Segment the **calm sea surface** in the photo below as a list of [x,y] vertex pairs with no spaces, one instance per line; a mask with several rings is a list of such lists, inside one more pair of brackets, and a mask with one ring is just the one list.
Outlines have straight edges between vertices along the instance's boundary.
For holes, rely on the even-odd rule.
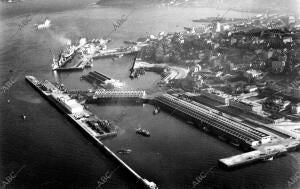
[[[92,88],[89,84],[79,79],[81,75],[91,70],[86,70],[82,72],[54,74],[51,70],[52,53],[56,53],[65,46],[67,38],[76,41],[81,37],[94,38],[100,38],[108,34],[112,29],[112,22],[133,11],[129,18],[120,29],[111,36],[113,41],[109,47],[121,46],[123,40],[133,40],[149,34],[156,34],[161,31],[180,31],[185,26],[196,26],[191,20],[197,18],[221,14],[225,11],[206,8],[153,7],[133,9],[129,7],[121,8],[104,7],[93,5],[93,1],[39,1],[35,0],[26,2],[8,4],[1,2],[0,43],[0,80],[2,85],[11,80],[15,81],[8,93],[0,97],[0,182],[4,181],[6,176],[23,168],[6,188],[96,188],[99,180],[106,172],[113,170],[119,166],[113,162],[91,143],[81,132],[25,82],[24,75],[30,74],[42,79],[63,82],[68,89],[85,89]],[[154,182],[162,189],[190,189],[197,176],[215,166],[219,158],[227,157],[241,153],[239,150],[206,134],[169,114],[164,112],[154,116],[150,105],[139,106],[119,105],[90,105],[91,110],[102,118],[115,120],[119,128],[119,136],[104,141],[114,152],[122,148],[132,148],[132,153],[121,157],[143,177]],[[288,187],[288,180],[298,175],[300,170],[300,155],[298,151],[270,162],[261,163],[230,171],[225,171],[218,168],[210,172],[206,177],[196,188],[241,189],[282,189]],[[152,88],[160,77],[153,73],[149,73],[137,80],[130,80],[128,76],[133,59],[129,56],[118,59],[96,60],[92,69],[126,83],[125,89],[147,89]],[[137,188],[136,181],[129,176],[127,170],[117,169],[112,176],[101,188],[120,188],[124,189]],[[53,26],[50,30],[36,31],[33,25],[42,22],[47,18],[51,19]],[[151,131],[151,138],[145,138],[135,134],[135,130],[139,125]],[[246,17],[252,14],[230,12],[226,16],[237,17]],[[300,188],[300,182],[296,182],[291,188]],[[27,115],[26,121],[21,118],[22,112]],[[31,21],[27,24],[23,21],[27,18]],[[11,103],[6,103],[9,98]]]

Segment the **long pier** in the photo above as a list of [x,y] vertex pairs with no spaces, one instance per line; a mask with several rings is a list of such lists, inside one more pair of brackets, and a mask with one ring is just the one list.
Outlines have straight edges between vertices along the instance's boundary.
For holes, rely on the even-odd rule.
[[[112,151],[100,141],[96,134],[82,121],[81,120],[76,118],[76,114],[74,113],[67,113],[62,106],[62,102],[60,102],[56,99],[62,99],[67,94],[65,94],[57,88],[51,83],[47,81],[45,81],[45,83],[38,81],[35,77],[31,76],[25,76],[26,81],[28,81],[32,87],[36,89],[39,93],[53,104],[65,115],[77,126],[83,130],[85,134],[87,134],[92,140],[94,142],[100,147],[109,155],[115,160],[119,163],[127,170],[148,189],[158,189],[158,188],[154,182],[151,182],[144,178],[143,178],[130,167]],[[54,96],[58,97],[57,98],[53,98],[53,93],[55,93]],[[65,95],[63,97],[59,97],[63,95]]]
[[232,120],[217,114],[204,108],[200,106],[196,106],[195,103],[190,103],[180,99],[168,94],[164,94],[164,95],[157,97],[156,100],[160,105],[171,108],[175,111],[191,118],[196,122],[197,122],[199,126],[206,127],[202,129],[210,130],[219,134],[225,135],[229,138],[241,144],[246,145],[251,148],[257,146],[257,145],[266,143],[270,141],[270,136],[267,134],[253,128],[246,124],[236,122]]
[[154,99],[154,103],[168,110],[173,113],[193,122],[198,127],[199,127],[205,131],[217,135],[222,140],[230,141],[234,145],[242,146],[245,151],[252,151],[227,158],[220,159],[218,162],[227,167],[233,167],[256,161],[273,159],[273,157],[286,153],[289,149],[291,151],[296,149],[299,145],[299,141],[292,139],[289,141],[284,141],[280,144],[269,144],[271,141],[271,136],[263,131],[258,130],[247,124],[236,121],[236,120],[225,117],[217,111],[214,111],[210,108],[193,101],[189,102],[168,94],[164,94]]

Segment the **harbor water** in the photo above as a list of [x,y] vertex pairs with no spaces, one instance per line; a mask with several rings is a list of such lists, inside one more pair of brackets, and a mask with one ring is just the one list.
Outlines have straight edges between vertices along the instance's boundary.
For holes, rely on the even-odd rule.
[[[128,172],[112,161],[59,112],[25,82],[24,75],[33,75],[40,80],[44,79],[64,83],[67,89],[88,89],[94,87],[84,80],[80,80],[80,76],[91,71],[97,71],[111,78],[125,82],[123,89],[153,89],[160,76],[154,73],[147,73],[138,79],[130,80],[129,71],[134,57],[128,56],[117,58],[100,59],[93,62],[93,67],[83,71],[58,73],[51,70],[52,54],[57,54],[59,49],[65,48],[69,40],[76,43],[82,36],[90,39],[103,37],[113,29],[113,22],[125,15],[130,14],[126,22],[115,32],[109,37],[113,40],[109,47],[125,46],[123,40],[134,40],[145,35],[156,34],[161,31],[182,31],[184,26],[198,26],[190,20],[203,17],[221,15],[225,10],[211,8],[171,7],[148,6],[136,8],[125,6],[112,7],[95,5],[92,0],[82,1],[77,0],[71,1],[47,1],[27,0],[15,3],[7,3],[1,2],[0,45],[0,77],[1,87],[6,84],[8,89],[0,97],[0,185],[13,172],[18,173],[12,181],[3,185],[9,188],[113,188],[127,189],[137,188],[135,179],[130,177]],[[119,155],[125,162],[144,178],[157,184],[158,188],[167,189],[211,188],[222,189],[270,189],[299,188],[300,156],[299,152],[295,152],[269,162],[259,163],[229,171],[216,168],[218,159],[242,153],[239,149],[201,131],[185,121],[178,119],[171,113],[162,112],[153,116],[154,107],[150,105],[107,104],[105,105],[88,105],[91,110],[100,118],[113,120],[118,125],[118,136],[103,141],[112,151],[116,152],[121,149],[132,149],[130,154]],[[49,29],[41,30],[35,30],[34,24],[41,24],[46,18],[52,20],[52,25]],[[151,131],[151,137],[144,137],[134,132],[138,126]],[[231,11],[226,15],[230,17],[246,17],[254,14]],[[103,183],[100,178],[112,172],[111,176]],[[22,119],[22,114],[26,115],[26,119]],[[288,184],[292,179],[296,182]],[[203,179],[199,182],[200,174]]]

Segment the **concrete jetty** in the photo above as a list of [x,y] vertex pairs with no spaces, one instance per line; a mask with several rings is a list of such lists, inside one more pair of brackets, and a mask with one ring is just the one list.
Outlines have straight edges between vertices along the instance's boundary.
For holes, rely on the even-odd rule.
[[191,121],[196,126],[208,133],[218,136],[221,140],[229,142],[235,146],[241,147],[245,151],[251,151],[245,153],[226,158],[219,159],[219,163],[229,168],[238,166],[261,160],[271,160],[276,157],[289,151],[293,151],[299,146],[300,142],[295,139],[288,139],[275,143],[271,141],[271,137],[268,133],[242,122],[224,116],[219,112],[211,108],[188,99],[184,100],[178,97],[167,94],[160,95],[154,99],[154,103],[158,106],[180,116],[187,120]]
[[[158,188],[154,182],[151,182],[146,179],[142,177],[137,173],[113,152],[109,148],[103,144],[99,138],[97,133],[92,129],[88,125],[81,116],[85,117],[89,117],[88,112],[84,111],[83,108],[76,100],[72,99],[66,94],[50,82],[46,80],[46,81],[42,82],[38,81],[34,76],[25,76],[26,81],[27,81],[44,97],[49,101],[73,122],[77,126],[86,134],[100,147],[112,158],[123,166],[127,170],[148,189],[156,189]],[[81,113],[84,115],[79,115]]]

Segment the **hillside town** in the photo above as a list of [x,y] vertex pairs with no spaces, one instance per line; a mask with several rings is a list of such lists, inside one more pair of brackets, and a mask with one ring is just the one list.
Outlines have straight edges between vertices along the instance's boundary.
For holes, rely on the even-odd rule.
[[[184,92],[191,92],[195,95],[200,94],[206,97],[212,101],[219,101],[234,109],[238,109],[248,113],[256,119],[258,119],[265,123],[278,123],[286,121],[296,121],[300,120],[300,85],[299,80],[300,76],[299,47],[300,26],[296,21],[296,17],[288,15],[266,14],[259,14],[253,17],[241,19],[219,17],[202,19],[192,21],[200,23],[199,27],[184,27],[185,31],[170,33],[160,32],[157,36],[151,35],[146,38],[139,39],[139,41],[147,44],[138,55],[136,63],[145,62],[157,65],[168,64],[169,69],[175,66],[188,69],[188,74],[183,78],[174,78],[167,81],[165,85],[172,89],[178,89]],[[162,75],[166,75],[166,68]],[[299,132],[299,128],[296,128],[295,132]]]

